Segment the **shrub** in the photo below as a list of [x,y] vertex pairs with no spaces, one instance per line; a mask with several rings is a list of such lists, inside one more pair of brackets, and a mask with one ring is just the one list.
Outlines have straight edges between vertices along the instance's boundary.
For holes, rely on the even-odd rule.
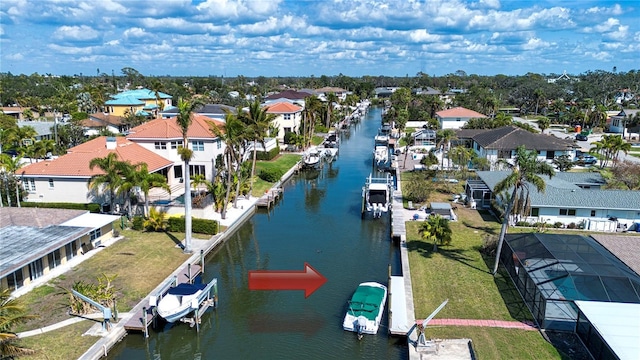
[[485,236],[483,239],[482,245],[480,249],[480,252],[485,255],[490,256],[495,256],[497,245],[499,238],[496,236]]
[[555,222],[553,225],[554,228],[562,228],[563,224],[562,222]]
[[[192,232],[202,234],[215,235],[218,231],[218,224],[215,220],[192,218]],[[168,219],[168,231],[173,232],[185,232],[185,220],[184,215],[180,217],[172,217]]]
[[132,229],[138,231],[143,230],[144,218],[145,217],[139,216],[134,216],[132,220]]
[[93,213],[100,213],[100,204],[94,203],[67,203],[53,202],[49,203],[45,202],[21,202],[21,207],[44,208],[69,209],[80,210],[87,210]]
[[417,203],[421,203],[426,201],[429,197],[433,189],[433,183],[425,179],[417,178],[413,178],[405,184],[407,185],[403,185],[403,192],[404,196],[408,201],[412,201]]
[[155,209],[157,208],[152,207],[149,212],[149,217],[144,221],[143,226],[147,231],[161,232],[166,230],[167,224],[166,215],[166,211],[159,211]]
[[286,132],[284,136],[284,143],[287,144],[295,144],[296,141],[298,136],[297,135],[296,133],[292,132]]
[[532,225],[530,224],[526,221],[518,221],[517,223],[516,221],[516,226],[527,227],[528,227]]
[[259,174],[259,178],[265,181],[272,183],[274,183],[281,179],[284,174],[283,170],[277,169],[263,169]]
[[576,224],[573,222],[572,222],[568,224],[567,227],[569,229],[574,229],[576,228]]
[[258,160],[262,160],[269,161],[275,158],[280,152],[280,148],[277,146],[267,152],[262,151],[258,151],[256,154],[256,159]]

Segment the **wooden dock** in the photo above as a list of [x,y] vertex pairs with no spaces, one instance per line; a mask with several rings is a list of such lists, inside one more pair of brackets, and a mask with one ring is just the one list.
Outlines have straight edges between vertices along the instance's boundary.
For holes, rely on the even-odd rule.
[[[124,325],[124,329],[128,331],[141,331],[148,337],[148,329],[154,320],[157,314],[155,308],[156,304],[149,297],[144,300],[142,307],[137,309],[135,312]],[[175,286],[180,283],[192,283],[195,278],[202,273],[202,269],[201,265],[195,264],[189,264],[178,271],[178,274],[171,279],[167,280],[160,290],[154,294],[157,303],[162,298],[172,286]]]
[[265,208],[270,209],[276,202],[278,200],[282,197],[283,192],[282,188],[272,188],[266,192],[263,196],[256,201],[256,206],[259,208]]

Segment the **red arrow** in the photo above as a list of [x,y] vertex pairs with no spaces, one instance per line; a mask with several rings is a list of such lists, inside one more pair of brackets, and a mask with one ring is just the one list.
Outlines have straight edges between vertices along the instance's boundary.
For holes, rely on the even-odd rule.
[[273,271],[259,270],[249,271],[248,277],[250,290],[305,290],[305,298],[308,297],[325,283],[327,279],[305,262],[305,269],[302,271]]

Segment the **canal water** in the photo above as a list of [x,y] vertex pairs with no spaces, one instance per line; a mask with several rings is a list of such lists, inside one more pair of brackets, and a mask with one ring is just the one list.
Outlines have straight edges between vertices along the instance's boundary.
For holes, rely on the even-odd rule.
[[[284,187],[284,198],[269,212],[258,212],[213,253],[208,256],[203,281],[207,282],[214,277],[218,278],[219,307],[204,316],[200,331],[180,323],[152,331],[148,340],[139,334],[130,334],[110,352],[110,359],[402,359],[408,358],[405,339],[389,337],[387,310],[377,335],[366,335],[359,341],[356,334],[342,330],[342,323],[347,307],[347,302],[359,283],[371,280],[387,284],[390,265],[394,274],[399,274],[400,264],[399,250],[391,244],[389,218],[361,220],[361,193],[366,179],[372,171],[374,137],[380,125],[381,110],[371,107],[365,118],[342,134],[338,159],[317,171],[305,171],[293,177]],[[249,291],[248,286],[248,272],[252,270],[303,270],[305,261],[327,278],[327,282],[306,300],[302,291]]]

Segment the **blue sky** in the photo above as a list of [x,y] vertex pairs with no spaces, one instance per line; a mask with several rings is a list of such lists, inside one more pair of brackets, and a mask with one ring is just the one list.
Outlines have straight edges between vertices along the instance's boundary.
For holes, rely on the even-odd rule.
[[547,74],[567,72],[573,74],[594,70],[638,71],[640,62],[640,0],[604,1],[576,0],[561,1],[463,0],[157,0],[1,0],[0,5],[0,71],[16,74],[74,74],[119,73],[123,67],[133,67],[144,75],[255,76],[365,75],[412,76],[421,71],[430,75],[442,75],[462,70],[469,74],[491,75],[496,74],[516,75],[531,72]]

